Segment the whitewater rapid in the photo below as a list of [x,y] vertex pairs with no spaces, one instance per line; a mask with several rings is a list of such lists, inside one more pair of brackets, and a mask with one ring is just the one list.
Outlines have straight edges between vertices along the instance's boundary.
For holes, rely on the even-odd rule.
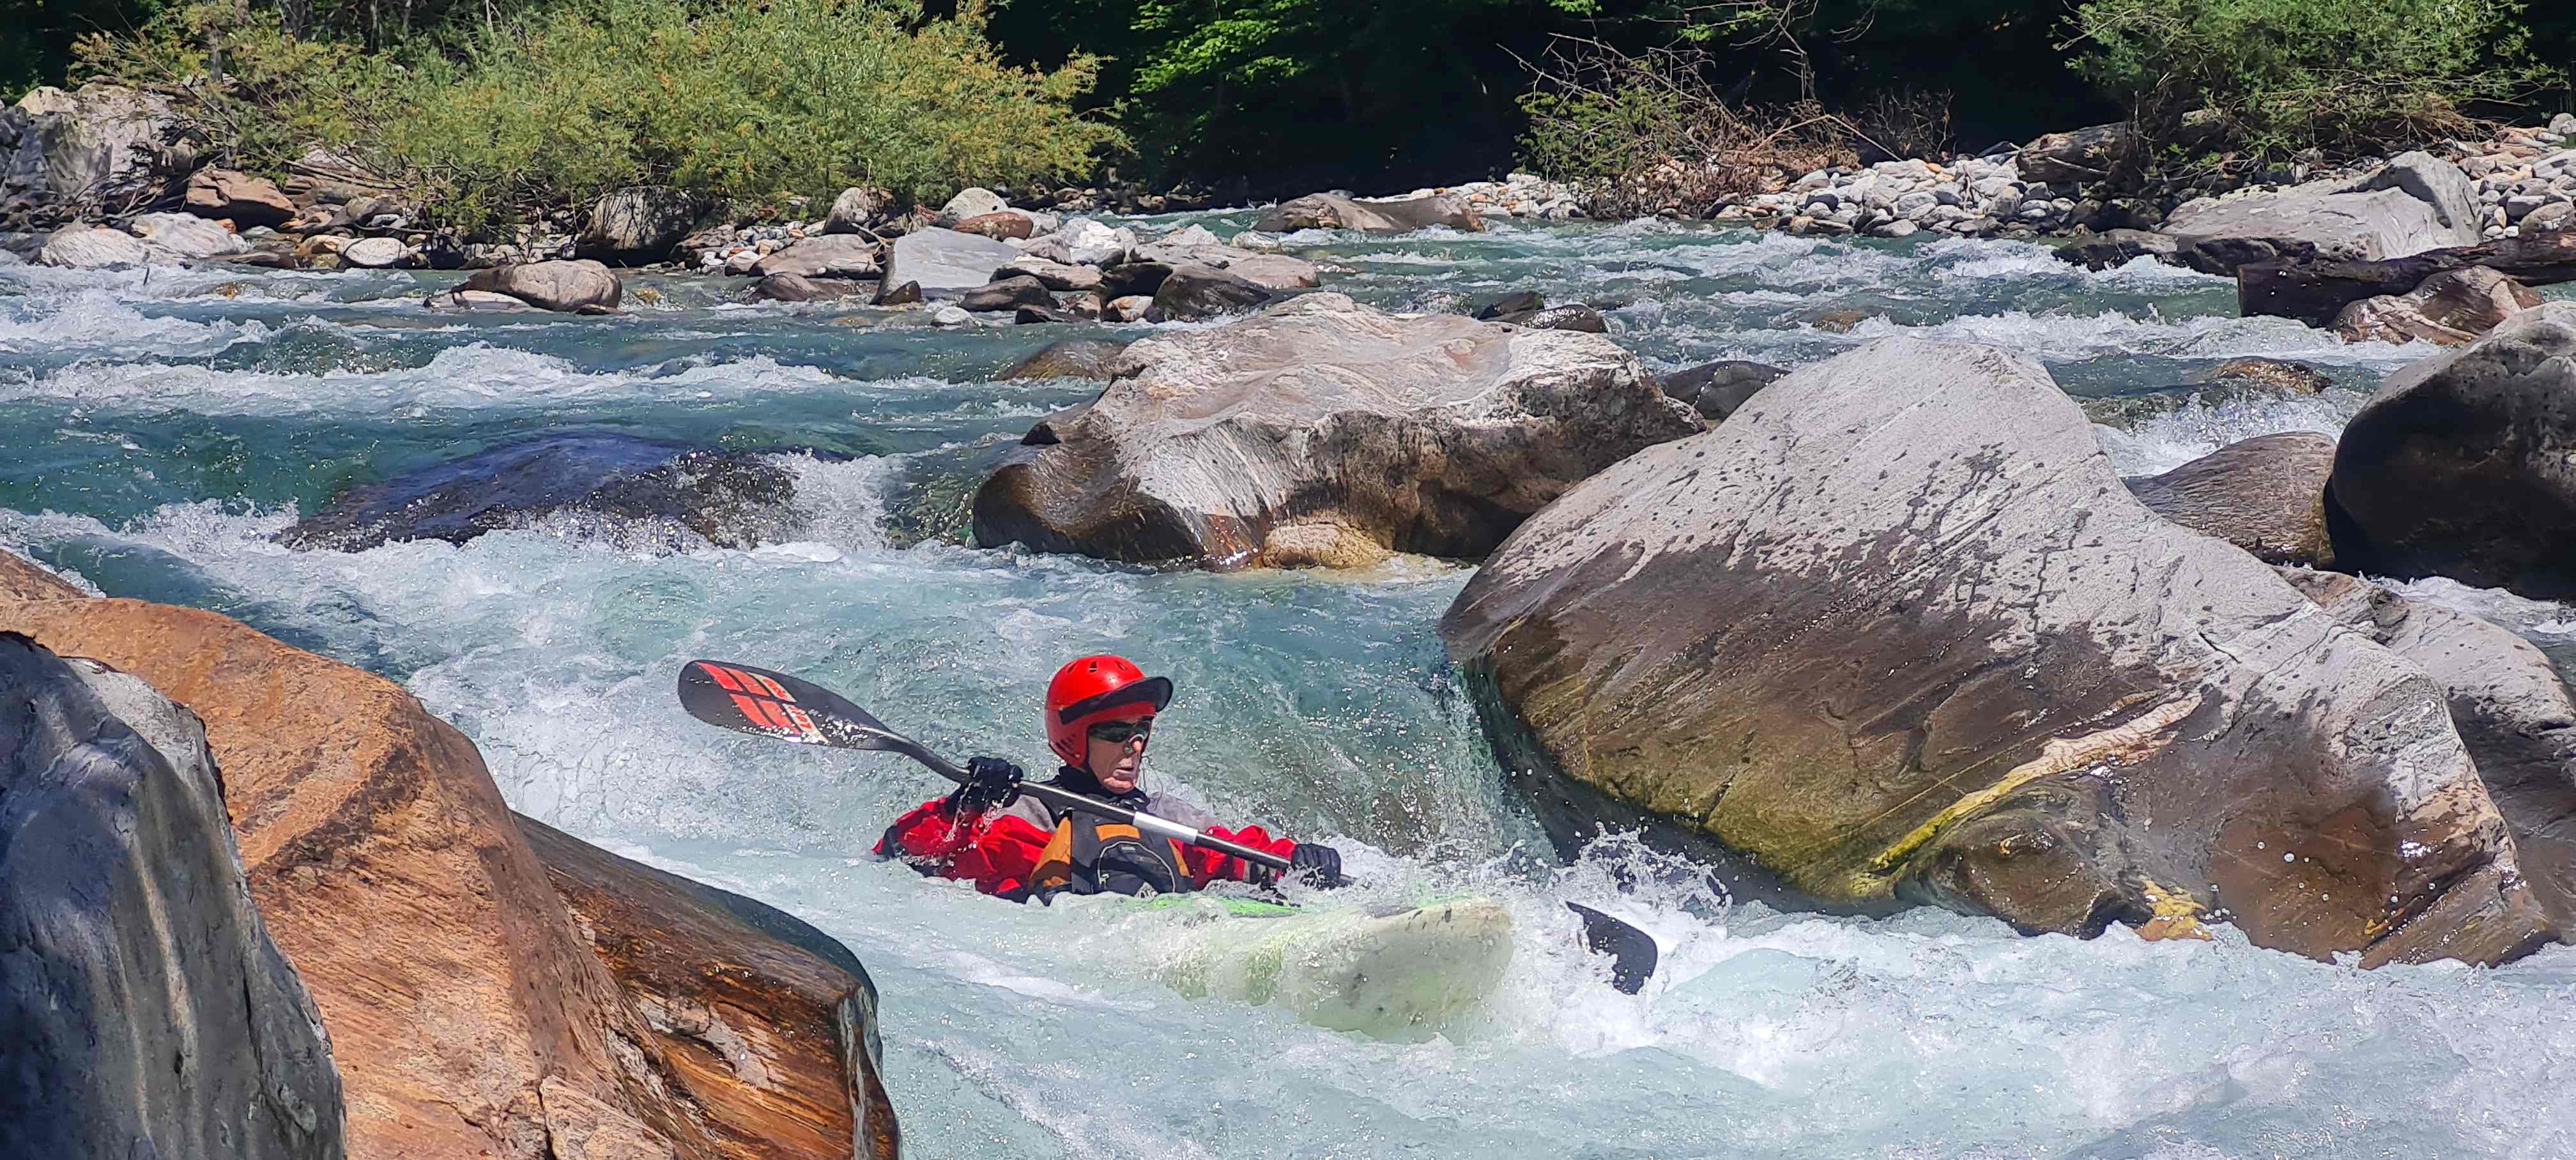
[[[1875,921],[1787,914],[1729,900],[1697,874],[1628,874],[1654,859],[1623,844],[1562,867],[1495,766],[1433,625],[1469,572],[1434,560],[1400,560],[1362,573],[1167,574],[955,542],[953,498],[982,455],[1097,387],[989,378],[1062,328],[855,326],[830,309],[730,304],[741,283],[646,276],[622,318],[433,316],[418,299],[455,275],[47,271],[1,267],[0,288],[0,547],[37,557],[102,592],[205,606],[399,681],[474,739],[512,806],[617,851],[783,905],[845,941],[881,988],[887,1078],[914,1157],[1947,1157],[2564,1156],[2576,1150],[2576,948],[2487,971],[2442,964],[2364,972],[2251,948],[2223,927],[2214,943],[2019,937],[1997,922],[1926,911]],[[1272,1008],[1182,998],[1146,977],[1186,932],[1167,919],[1019,908],[866,856],[890,816],[941,787],[899,758],[787,748],[706,728],[678,713],[670,688],[681,663],[708,655],[809,675],[947,754],[997,753],[1040,766],[1036,694],[1064,657],[1120,650],[1179,684],[1150,771],[1226,816],[1341,845],[1367,898],[1472,889],[1506,898],[1521,923],[1513,968],[1491,1004],[1401,1043],[1326,1032]],[[2088,275],[2027,244],[1846,242],[1634,222],[1371,239],[1315,232],[1282,240],[1327,266],[1327,285],[1386,308],[1453,309],[1517,288],[1603,304],[1615,338],[1660,370],[1723,357],[1803,363],[1890,333],[1995,343],[2033,354],[2079,396],[2178,382],[2243,354],[2306,360],[2346,388],[2313,399],[2196,405],[2102,439],[2122,472],[2156,472],[2255,433],[2339,430],[2372,384],[2425,349],[2341,342],[2287,320],[2234,318],[2230,283],[2148,264]],[[670,550],[660,531],[580,521],[353,553],[287,551],[267,538],[342,487],[560,427],[827,452],[793,458],[803,518],[791,539],[750,550]],[[1613,905],[1667,943],[1666,966],[1643,995],[1620,996],[1576,946],[1566,899]],[[2408,592],[2496,618],[2576,662],[2576,612],[2432,579]],[[1247,214],[1158,219],[1234,233]],[[1838,308],[1871,314],[1844,332],[1818,321]]]

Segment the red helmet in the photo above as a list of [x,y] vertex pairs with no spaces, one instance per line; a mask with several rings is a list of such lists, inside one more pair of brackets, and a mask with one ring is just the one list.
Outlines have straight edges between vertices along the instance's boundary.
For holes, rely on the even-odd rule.
[[1091,725],[1105,721],[1151,717],[1168,705],[1174,692],[1170,680],[1162,677],[1147,678],[1134,663],[1112,654],[1079,658],[1063,666],[1050,682],[1045,701],[1046,734],[1050,746],[1069,767],[1084,768],[1087,760],[1086,732]]

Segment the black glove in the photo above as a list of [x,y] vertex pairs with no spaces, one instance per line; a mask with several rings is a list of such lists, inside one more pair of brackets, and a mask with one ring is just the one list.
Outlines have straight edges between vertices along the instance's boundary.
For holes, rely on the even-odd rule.
[[1021,768],[1000,758],[990,757],[974,757],[968,763],[969,778],[947,798],[948,812],[953,815],[982,813],[1011,805],[1020,797],[1025,774]]
[[1330,889],[1343,885],[1341,856],[1335,848],[1313,843],[1300,843],[1294,847],[1289,858],[1288,876],[1300,879],[1318,888]]

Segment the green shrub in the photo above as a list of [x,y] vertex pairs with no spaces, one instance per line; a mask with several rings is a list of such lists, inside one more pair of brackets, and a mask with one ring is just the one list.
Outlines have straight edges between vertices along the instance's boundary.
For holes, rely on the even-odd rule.
[[2513,100],[2564,79],[2530,61],[2516,0],[2090,0],[2070,19],[2075,41],[2087,47],[2074,66],[2087,79],[2127,108],[2151,145],[2179,142],[2185,113],[2212,109],[2225,144],[2271,160],[2311,148],[2349,157],[2468,131],[2463,109],[2476,102]]
[[1071,112],[1097,67],[1083,56],[1050,73],[1002,65],[982,36],[980,10],[969,4],[956,18],[924,20],[916,8],[866,0],[780,0],[702,10],[676,0],[578,0],[471,39],[459,57],[422,53],[408,60],[284,36],[276,19],[208,5],[130,39],[95,38],[85,49],[92,73],[176,94],[222,150],[250,167],[275,170],[313,144],[327,145],[423,192],[435,217],[469,227],[550,207],[580,205],[622,184],[665,184],[754,204],[795,196],[826,200],[847,184],[876,184],[903,196],[935,201],[970,183],[1022,186],[1088,172],[1098,154],[1125,144],[1116,128]]

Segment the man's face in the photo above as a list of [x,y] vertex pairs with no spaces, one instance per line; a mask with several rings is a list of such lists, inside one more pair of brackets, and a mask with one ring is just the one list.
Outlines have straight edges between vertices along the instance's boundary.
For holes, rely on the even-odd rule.
[[[1137,784],[1149,739],[1150,716],[1132,721],[1108,723],[1109,728],[1096,727],[1087,738],[1087,756],[1089,768],[1102,787],[1112,793],[1121,794],[1131,791]],[[1129,727],[1135,728],[1134,736],[1122,741],[1107,740],[1098,735],[1102,731],[1114,733],[1126,732]]]

